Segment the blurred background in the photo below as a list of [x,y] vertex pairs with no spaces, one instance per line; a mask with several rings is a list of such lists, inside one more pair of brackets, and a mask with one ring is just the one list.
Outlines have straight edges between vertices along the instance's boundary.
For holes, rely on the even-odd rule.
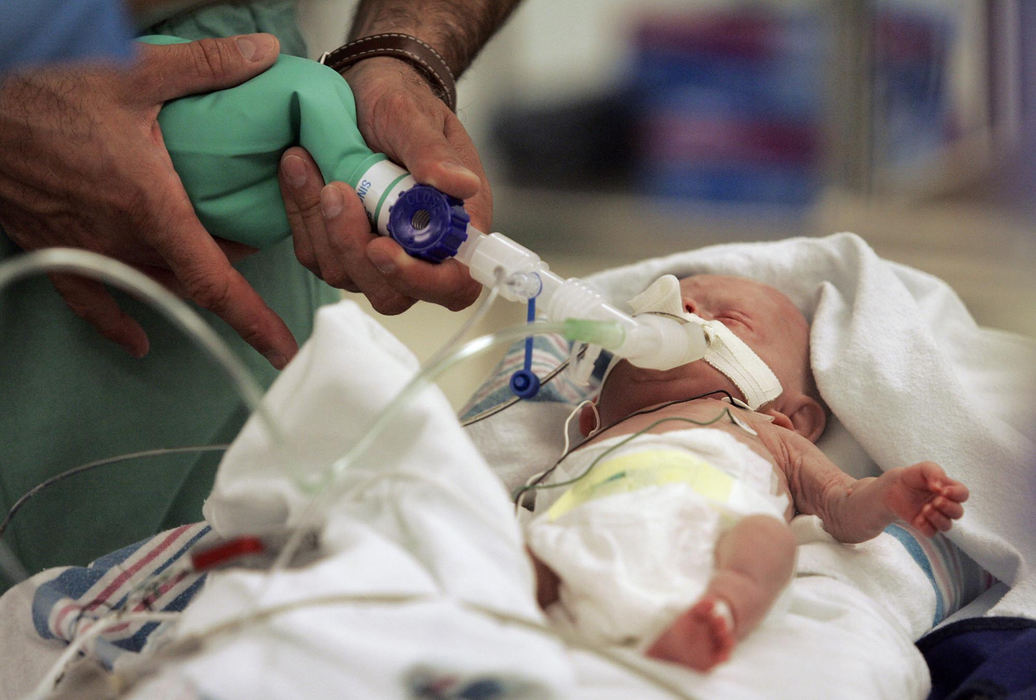
[[[494,188],[494,227],[540,254],[559,275],[572,276],[708,244],[854,231],[884,256],[934,274],[954,286],[980,324],[1036,336],[1036,5],[1020,0],[866,0],[762,2],[671,0],[526,0],[459,83],[459,114],[479,148]],[[383,322],[422,357],[427,357],[464,317],[425,305]],[[442,384],[453,402],[460,404],[493,363],[488,358],[484,370],[465,366]],[[524,308],[501,301],[481,329],[524,320]]]

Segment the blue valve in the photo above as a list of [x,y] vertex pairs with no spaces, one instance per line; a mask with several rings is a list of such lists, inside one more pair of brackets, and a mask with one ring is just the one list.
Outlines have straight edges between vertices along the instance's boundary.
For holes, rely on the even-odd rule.
[[533,397],[537,394],[540,387],[540,380],[531,370],[525,369],[514,371],[510,379],[509,385],[512,392],[517,396],[524,399],[529,399]]
[[[510,378],[509,386],[514,394],[523,399],[531,399],[538,393],[540,386],[540,380],[531,370],[533,346],[533,338],[531,334],[525,338],[523,369],[515,371]],[[532,323],[535,319],[535,296],[528,299],[527,314],[527,322]]]
[[428,185],[417,185],[403,192],[392,206],[387,227],[389,233],[410,255],[432,262],[439,262],[455,255],[461,245],[467,238],[467,228],[470,217],[463,207],[463,202]]

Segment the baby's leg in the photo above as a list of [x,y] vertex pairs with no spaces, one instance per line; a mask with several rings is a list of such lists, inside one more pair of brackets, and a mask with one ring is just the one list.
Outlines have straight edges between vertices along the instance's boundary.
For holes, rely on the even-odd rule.
[[705,671],[728,658],[736,640],[742,638],[759,624],[792,574],[796,543],[787,524],[769,516],[756,515],[746,517],[723,535],[717,543],[715,569],[704,593],[695,604],[672,623],[646,652],[651,657],[683,664],[700,671]]

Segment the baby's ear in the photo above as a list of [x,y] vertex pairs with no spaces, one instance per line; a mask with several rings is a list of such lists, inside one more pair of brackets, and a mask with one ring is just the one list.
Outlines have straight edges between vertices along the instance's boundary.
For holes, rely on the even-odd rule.
[[600,419],[599,415],[596,409],[596,398],[594,401],[585,403],[581,409],[579,415],[579,426],[580,432],[584,437],[588,437],[593,431],[599,427]]
[[819,402],[803,393],[792,396],[781,396],[772,408],[761,411],[765,414],[772,416],[775,424],[798,433],[809,440],[815,443],[823,433],[826,426],[826,412]]

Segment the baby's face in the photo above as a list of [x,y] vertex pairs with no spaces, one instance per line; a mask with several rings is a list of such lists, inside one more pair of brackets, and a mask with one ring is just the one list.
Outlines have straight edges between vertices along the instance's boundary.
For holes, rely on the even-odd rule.
[[[716,320],[722,323],[755,351],[774,373],[785,390],[802,391],[808,376],[809,328],[804,317],[787,297],[772,287],[747,279],[716,275],[698,275],[681,280],[684,309],[707,320]],[[603,425],[608,425],[641,408],[676,399],[684,399],[722,389],[743,400],[744,396],[731,380],[702,359],[670,370],[660,371],[637,368],[624,361],[617,364],[609,375],[601,392],[598,405]]]

